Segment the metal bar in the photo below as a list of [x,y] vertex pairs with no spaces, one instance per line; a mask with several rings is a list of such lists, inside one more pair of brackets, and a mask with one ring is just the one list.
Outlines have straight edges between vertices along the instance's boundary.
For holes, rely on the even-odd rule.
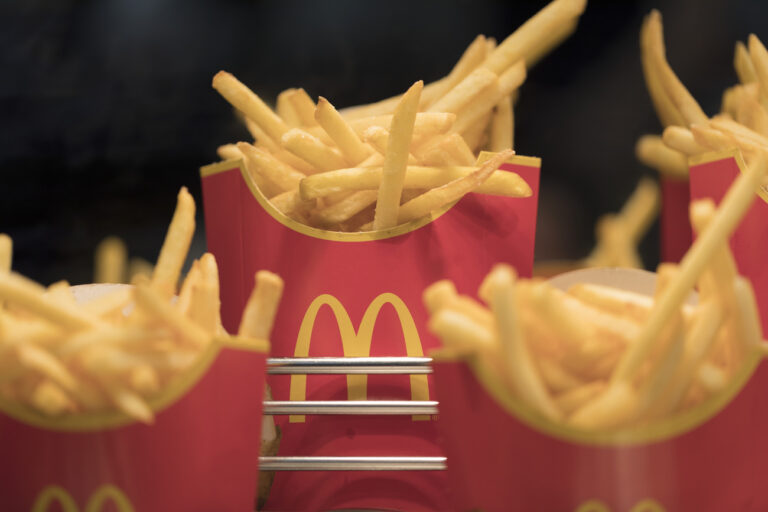
[[432,373],[431,363],[433,359],[425,357],[308,357],[306,358],[274,358],[268,359],[268,374],[276,375],[287,374],[428,374]]
[[263,414],[268,415],[294,414],[323,415],[432,415],[438,413],[438,401],[411,401],[378,400],[374,401],[265,401]]
[[441,471],[446,469],[446,457],[441,457],[260,457],[260,470],[265,471]]

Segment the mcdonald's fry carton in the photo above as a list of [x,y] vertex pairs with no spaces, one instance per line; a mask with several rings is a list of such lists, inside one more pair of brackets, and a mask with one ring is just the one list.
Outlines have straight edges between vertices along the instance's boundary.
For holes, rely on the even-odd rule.
[[[551,511],[574,512],[715,512],[732,511],[755,512],[768,510],[768,459],[765,455],[768,444],[768,409],[763,405],[768,374],[760,354],[754,353],[715,399],[678,416],[614,433],[578,430],[563,423],[552,422],[511,396],[506,389],[475,373],[466,362],[438,356],[434,366],[437,397],[440,403],[439,425],[448,460],[448,475],[452,511],[508,512]],[[599,275],[599,271],[638,272],[609,269],[593,269],[594,274],[570,282],[562,281],[556,286],[564,288],[577,282],[619,286],[615,279]],[[633,283],[631,291],[650,294],[654,285],[644,280],[621,277]]]
[[[300,224],[282,215],[265,199],[239,161],[227,161],[201,169],[208,247],[221,264],[222,311],[225,328],[234,328],[238,312],[242,310],[253,271],[258,268],[275,271],[285,278],[285,289],[273,332],[272,357],[367,356],[422,356],[439,344],[426,330],[427,313],[421,301],[422,288],[441,278],[450,278],[465,292],[475,292],[489,265],[502,260],[514,265],[521,275],[530,276],[532,267],[540,161],[534,157],[515,157],[501,168],[518,173],[530,186],[534,195],[524,199],[469,194],[453,205],[428,217],[382,232],[343,233],[323,231]],[[321,510],[360,508],[418,511],[447,509],[445,472],[277,472],[266,510]],[[282,435],[279,456],[441,456],[434,416],[304,416],[276,417]],[[269,380],[275,400],[362,400],[369,399],[434,400],[433,384],[429,375],[274,376]]]
[[[730,239],[731,248],[740,274],[750,279],[754,289],[761,316],[763,331],[768,333],[768,185],[763,185],[758,197]],[[734,180],[746,167],[743,157],[737,148],[732,151],[706,154],[690,159],[689,163],[691,180],[690,194],[691,200],[710,198],[719,203]]]
[[253,510],[257,484],[266,342],[225,336],[213,340],[186,371],[148,402],[155,416],[152,424],[140,423],[115,410],[49,417],[0,395],[0,511],[53,512],[227,511],[238,512]]
[[692,233],[688,215],[689,201],[689,180],[661,176],[660,180],[661,192],[660,237],[661,262],[679,262],[692,243]]

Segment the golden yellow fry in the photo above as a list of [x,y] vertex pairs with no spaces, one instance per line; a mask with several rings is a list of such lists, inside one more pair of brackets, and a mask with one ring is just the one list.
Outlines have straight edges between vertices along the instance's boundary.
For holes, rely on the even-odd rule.
[[154,269],[151,282],[153,287],[165,296],[170,297],[175,293],[182,267],[185,261],[191,243],[195,228],[195,203],[185,186],[178,192],[177,205]]
[[423,216],[451,202],[456,201],[468,193],[473,191],[488,178],[497,168],[514,155],[514,151],[507,150],[496,154],[472,173],[463,177],[450,182],[440,187],[432,189],[401,206],[397,215],[397,223],[401,224]]
[[491,116],[491,112],[487,112],[464,131],[461,135],[464,140],[466,145],[474,152],[478,152],[486,145],[488,137],[488,127]]
[[148,286],[139,284],[135,288],[135,294],[136,306],[151,318],[155,319],[178,335],[181,344],[201,348],[208,344],[211,338],[202,328],[185,317],[171,305],[167,298]]
[[390,135],[382,171],[382,177],[377,200],[373,226],[374,230],[388,229],[395,226],[398,222],[398,213],[405,175],[410,145],[414,129],[415,120],[423,84],[421,80],[412,85],[404,95],[402,100],[395,110],[389,130]]
[[[514,268],[506,264],[500,263],[493,266],[491,270],[481,283],[478,289],[478,295],[487,305],[491,302],[496,284],[502,280],[503,280],[503,275],[509,272],[515,272]],[[502,277],[496,277],[496,274],[500,274]]]
[[195,289],[202,278],[202,273],[199,260],[194,260],[190,269],[184,279],[180,288],[175,306],[183,315],[187,315],[191,306],[192,296]]
[[734,61],[734,67],[740,82],[746,84],[757,81],[757,76],[750,54],[745,44],[738,40],[735,46]]
[[436,137],[433,143],[423,145],[419,150],[420,158],[423,164],[429,166],[475,166],[476,159],[471,148],[467,144],[463,136],[457,133],[453,133],[440,137]]
[[490,130],[490,142],[489,147],[490,151],[497,152],[506,149],[514,149],[513,138],[513,110],[512,101],[510,96],[505,96],[497,104],[492,118]]
[[314,204],[314,201],[307,201],[303,200],[298,190],[291,190],[270,198],[269,201],[274,207],[287,216],[303,222],[306,214]]
[[631,380],[639,367],[656,345],[656,341],[667,323],[680,308],[682,304],[719,247],[724,244],[755,198],[755,191],[760,184],[766,172],[766,157],[761,153],[748,169],[735,180],[722,201],[717,214],[707,228],[694,242],[690,250],[686,253],[681,262],[679,276],[668,286],[655,304],[647,321],[640,332],[636,340],[623,355],[612,376],[612,385]]
[[635,418],[638,405],[638,398],[636,393],[629,384],[621,382],[614,385],[610,385],[599,395],[574,412],[568,419],[568,423],[577,428],[585,430],[607,430],[624,425]]
[[293,104],[290,99],[291,95],[295,94],[296,90],[295,88],[289,88],[279,94],[276,101],[276,113],[285,123],[289,127],[293,128],[302,126],[302,122]]
[[130,370],[128,377],[128,381],[131,388],[142,395],[147,396],[157,393],[160,389],[160,381],[156,370],[150,366],[145,364],[142,364]]
[[218,268],[214,256],[206,252],[200,259],[200,279],[193,283],[187,316],[210,335],[215,335],[221,328]]
[[736,147],[736,145],[731,138],[724,134],[705,125],[692,124],[690,129],[696,143],[711,150],[718,151],[725,151]]
[[727,377],[725,373],[722,369],[715,366],[710,363],[706,362],[699,367],[697,374],[697,382],[710,394],[720,393],[727,384]]
[[103,328],[81,331],[66,338],[53,348],[59,357],[67,359],[91,347],[123,346],[136,348],[148,340],[165,337],[171,335],[166,329],[150,328],[135,325],[117,326],[112,325]]
[[581,283],[571,286],[566,293],[575,297],[587,305],[594,306],[610,314],[625,316],[638,322],[643,322],[648,316],[653,305],[653,299],[648,296],[611,287],[588,283]]
[[118,237],[110,236],[101,241],[97,247],[95,255],[95,260],[94,283],[124,283],[126,280],[126,272],[127,250],[125,243]]
[[[716,250],[712,258],[712,264],[702,273],[702,281],[708,278],[712,285],[712,290],[707,290],[704,284],[700,284],[700,293],[703,297],[710,291],[716,299],[722,300],[725,305],[735,305],[734,283],[738,273],[733,255],[730,250],[730,246],[726,243]],[[716,208],[714,202],[710,199],[702,199],[691,204],[689,208],[689,216],[694,230],[697,234],[701,234],[716,215]]]
[[136,257],[130,259],[129,266],[129,281],[131,282],[138,276],[143,275],[150,279],[155,267],[149,262],[141,258]]
[[763,338],[763,334],[757,304],[752,286],[748,280],[741,276],[737,276],[734,283],[734,287],[736,303],[734,309],[737,315],[738,333],[744,346],[750,351],[754,351],[761,345]]
[[53,301],[44,296],[45,289],[38,284],[14,272],[0,273],[0,299],[41,317],[52,323],[69,330],[84,329],[103,325],[103,321],[92,315],[88,314],[72,304]]
[[371,153],[370,148],[365,145],[357,134],[327,99],[320,97],[314,113],[314,118],[336,144],[347,161],[354,165],[356,165],[365,160]]
[[664,144],[668,147],[685,155],[690,156],[701,154],[708,151],[707,147],[702,146],[696,142],[692,133],[688,129],[677,126],[669,126],[664,131],[662,137]]
[[273,273],[261,270],[255,274],[255,284],[244,310],[238,331],[238,335],[267,340],[270,338],[278,306],[282,295],[284,284],[281,278]]
[[648,34],[648,43],[650,47],[650,55],[651,63],[656,67],[660,81],[667,95],[688,125],[695,123],[705,123],[708,118],[696,101],[682,83],[668,64],[665,54],[662,23],[660,13],[654,9],[647,18]]
[[619,214],[623,221],[627,232],[627,236],[633,244],[637,244],[638,242],[646,232],[658,214],[660,205],[659,188],[655,181],[647,178],[642,178],[638,184],[630,197],[623,206]]
[[426,86],[422,92],[420,104],[420,109],[428,110],[434,102],[443,97],[447,92],[451,90],[472,71],[482,64],[486,57],[486,49],[487,41],[484,36],[478,35],[466,49],[449,74],[443,79]]
[[422,295],[422,299],[426,307],[430,314],[435,314],[440,310],[445,308],[450,301],[452,297],[458,295],[454,283],[447,279],[443,279],[428,286],[424,291]]
[[471,101],[466,104],[457,114],[457,118],[450,131],[456,133],[463,133],[468,129],[476,122],[491,112],[493,108],[503,97],[508,96],[522,84],[526,78],[526,72],[524,62],[520,62],[512,66],[499,76],[498,83],[493,83],[485,89]]
[[154,419],[154,415],[151,409],[139,395],[116,384],[111,384],[106,386],[110,400],[122,411],[130,417],[147,424],[153,423]]
[[519,61],[527,60],[531,55],[535,56],[540,53],[540,49],[550,44],[552,35],[571,23],[580,16],[586,6],[586,0],[554,0],[527,21],[497,46],[493,53],[486,60],[483,65],[497,74],[501,73],[511,65]]
[[288,128],[285,122],[278,116],[252,91],[229,73],[221,71],[214,76],[212,86],[231,104],[257,125],[263,129],[265,133],[275,141],[279,141]]
[[277,194],[298,188],[300,181],[307,176],[287,164],[279,160],[272,155],[265,151],[245,142],[238,142],[237,147],[241,153],[245,156],[245,162],[247,169],[252,175],[256,173],[277,187],[276,195]]
[[72,412],[76,409],[76,405],[56,383],[47,379],[43,379],[35,388],[30,400],[30,404],[38,410],[49,416],[57,416],[67,412]]
[[494,274],[497,281],[493,288],[490,306],[494,314],[496,322],[496,327],[505,364],[516,393],[522,401],[530,406],[546,417],[551,420],[558,420],[563,416],[555,405],[535,367],[533,359],[528,349],[517,315],[518,310],[515,289],[516,274],[507,268]]
[[379,193],[375,190],[362,190],[353,193],[347,197],[336,203],[321,209],[317,210],[310,216],[313,223],[323,227],[333,226],[348,220],[371,205],[375,204]]
[[754,131],[749,128],[723,116],[714,116],[709,122],[709,126],[720,131],[731,135],[735,140],[748,143],[749,145],[760,146],[764,149],[768,150],[768,137],[762,135]]
[[753,98],[749,97],[745,97],[743,101],[739,104],[736,116],[739,123],[747,127],[760,135],[768,137],[768,111],[764,108],[762,104]]
[[654,135],[643,135],[637,142],[635,148],[635,153],[638,160],[645,165],[654,169],[663,175],[672,178],[687,179],[689,171],[687,163],[687,159],[685,155],[667,146],[663,141],[661,137]]
[[11,237],[4,233],[0,233],[0,272],[7,272],[11,270],[12,261],[13,245]]
[[26,343],[16,346],[16,354],[19,362],[22,366],[44,375],[69,392],[74,392],[78,389],[78,384],[75,377],[60,360],[47,351],[31,344]]
[[323,172],[348,167],[348,163],[338,151],[326,145],[316,137],[303,130],[294,128],[286,131],[281,140],[283,147],[295,155],[305,160],[315,167],[315,172]]
[[246,118],[246,126],[253,137],[257,146],[268,151],[278,159],[302,173],[307,174],[314,170],[313,166],[304,160],[282,148],[277,142],[281,139],[273,140],[258,126]]
[[[385,128],[378,126],[371,126],[363,132],[362,139],[368,143],[380,155],[385,156],[389,137],[389,132]],[[409,153],[407,163],[410,165],[416,165],[417,161],[416,157]]]
[[452,89],[430,106],[428,112],[448,112],[457,113],[472,99],[488,86],[497,81],[497,77],[495,73],[485,68],[480,67],[474,70]]
[[530,69],[544,57],[556,48],[566,39],[571,36],[578,26],[578,18],[574,18],[569,22],[563,23],[556,27],[541,44],[531,49],[525,58],[526,66]]
[[572,374],[559,363],[550,358],[544,357],[540,357],[537,361],[537,366],[542,379],[548,389],[554,393],[563,393],[577,389],[587,384],[584,380],[577,376]]
[[482,305],[470,297],[458,294],[452,282],[447,280],[443,280],[432,284],[425,290],[422,297],[431,314],[442,309],[451,309],[461,313],[481,325],[489,327],[493,326],[493,318],[490,311]]
[[217,150],[217,155],[223,160],[234,160],[242,158],[242,154],[240,152],[234,144],[226,144],[218,147]]
[[459,311],[448,309],[441,309],[435,314],[431,316],[428,325],[429,331],[438,336],[447,347],[454,348],[462,353],[472,353],[493,350],[498,346],[493,331],[488,327],[481,325]]
[[641,29],[640,43],[641,49],[641,59],[644,77],[647,89],[662,126],[686,126],[686,121],[665,90],[660,77],[660,71],[658,67],[658,60],[654,58],[654,53],[660,51],[664,53],[663,38],[660,42],[660,49],[658,39],[654,45],[652,41],[654,35],[650,15],[644,19]]
[[298,116],[302,126],[309,127],[315,126],[318,124],[314,115],[316,107],[315,103],[303,88],[296,88],[288,96],[288,98]]
[[567,416],[571,414],[582,407],[587,403],[594,399],[605,390],[607,384],[603,381],[593,381],[567,391],[555,397],[555,404],[562,413]]
[[755,73],[756,78],[760,86],[760,92],[763,97],[768,97],[768,51],[759,39],[755,34],[750,34],[748,41],[749,52]]
[[[456,114],[441,112],[418,112],[415,117],[413,132],[415,138],[444,134],[450,130],[456,119]],[[363,133],[372,126],[379,126],[390,131],[393,115],[391,114],[355,119],[350,121],[350,125],[357,134],[362,137]]]

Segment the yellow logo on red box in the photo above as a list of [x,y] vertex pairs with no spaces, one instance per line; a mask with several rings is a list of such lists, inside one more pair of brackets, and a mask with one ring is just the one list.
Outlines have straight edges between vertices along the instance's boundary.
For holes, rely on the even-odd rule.
[[[413,317],[404,302],[394,293],[382,293],[371,302],[365,311],[359,326],[356,331],[346,309],[337,298],[329,294],[320,295],[313,300],[306,311],[300,326],[294,353],[294,357],[308,357],[313,328],[320,309],[324,306],[328,306],[334,314],[341,338],[344,357],[370,357],[374,326],[381,310],[384,305],[390,304],[397,314],[402,329],[407,357],[423,357],[423,347]],[[367,375],[347,375],[348,400],[367,400]],[[429,400],[427,375],[410,375],[411,400]],[[291,375],[289,392],[290,400],[300,401],[306,399],[306,375]],[[304,422],[306,417],[302,415],[290,415],[289,422]],[[416,415],[413,420],[428,420],[430,416]]]
[[[661,506],[658,502],[652,499],[646,499],[639,502],[632,507],[628,512],[666,512],[665,508]],[[597,500],[589,500],[578,507],[575,512],[611,512],[611,509],[601,501]]]
[[[113,503],[119,512],[134,512],[134,508],[124,492],[114,485],[106,484],[101,486],[91,495],[86,504],[83,512],[100,512],[105,504],[109,501]],[[81,512],[72,495],[65,489],[59,486],[53,485],[45,488],[39,493],[32,507],[31,512],[47,512],[50,506],[55,502],[59,504],[63,512]]]

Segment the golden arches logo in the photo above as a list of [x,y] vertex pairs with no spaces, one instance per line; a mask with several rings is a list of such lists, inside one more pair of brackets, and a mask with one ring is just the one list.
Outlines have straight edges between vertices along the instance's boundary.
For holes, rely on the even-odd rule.
[[[628,512],[666,512],[665,508],[656,501],[652,499],[644,499],[633,506]],[[611,509],[601,501],[597,500],[589,500],[578,507],[575,512],[611,512]]]
[[[109,500],[114,504],[119,512],[134,512],[134,508],[124,492],[117,487],[111,484],[106,484],[101,486],[91,495],[86,504],[83,512],[100,512],[105,503]],[[79,512],[80,510],[70,493],[62,487],[53,485],[45,488],[38,494],[32,507],[31,512],[47,512],[50,506],[55,502],[59,504],[63,512]]]
[[[389,303],[394,309],[401,325],[407,356],[414,357],[423,357],[423,349],[416,325],[409,310],[403,301],[393,293],[382,293],[373,300],[365,311],[357,331],[354,327],[347,311],[340,301],[332,295],[324,294],[315,298],[306,311],[300,326],[294,353],[295,357],[308,357],[313,328],[318,314],[322,306],[328,306],[334,314],[341,338],[344,357],[370,357],[373,332],[376,321],[383,306]],[[348,400],[365,400],[367,396],[367,375],[347,375]],[[429,400],[427,375],[410,375],[411,400]],[[306,375],[291,375],[289,392],[290,400],[306,400]],[[289,422],[304,422],[306,418],[302,415],[290,415]],[[428,420],[429,416],[416,415],[413,420]]]

